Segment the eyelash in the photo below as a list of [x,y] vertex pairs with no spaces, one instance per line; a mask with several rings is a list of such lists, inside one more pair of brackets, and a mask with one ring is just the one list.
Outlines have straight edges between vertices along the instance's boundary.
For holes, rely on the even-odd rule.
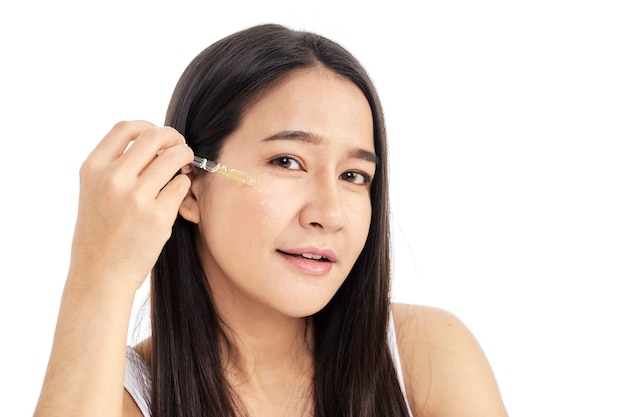
[[[372,178],[371,176],[363,172],[359,171],[349,171],[340,175],[340,179],[341,178],[353,184],[357,185],[368,186],[371,184]],[[278,157],[272,158],[269,162],[282,168],[288,170],[293,170],[295,169],[284,166],[293,164],[295,162],[301,169],[302,165],[296,158],[289,156],[284,155]],[[354,178],[357,177],[362,177],[362,179],[359,183],[354,180],[350,180],[349,178]]]

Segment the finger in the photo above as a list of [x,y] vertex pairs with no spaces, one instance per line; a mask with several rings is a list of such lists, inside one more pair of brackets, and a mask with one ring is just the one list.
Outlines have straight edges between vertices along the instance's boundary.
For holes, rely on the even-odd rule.
[[179,174],[174,177],[161,191],[157,197],[157,201],[162,204],[165,211],[166,212],[171,214],[171,223],[173,224],[175,218],[181,205],[191,186],[191,180],[186,174]]
[[91,153],[96,159],[101,159],[107,163],[117,159],[122,155],[130,143],[137,139],[141,133],[147,129],[154,128],[155,125],[146,121],[123,121],[117,123],[110,131],[100,142]]
[[140,175],[151,163],[155,161],[156,157],[167,149],[185,143],[184,137],[177,131],[170,127],[153,127],[142,131],[135,141],[120,158],[120,163],[129,170],[128,174]]
[[155,198],[161,190],[183,166],[190,164],[193,160],[193,151],[185,144],[179,144],[165,149],[159,153],[140,175],[139,180],[140,187]]

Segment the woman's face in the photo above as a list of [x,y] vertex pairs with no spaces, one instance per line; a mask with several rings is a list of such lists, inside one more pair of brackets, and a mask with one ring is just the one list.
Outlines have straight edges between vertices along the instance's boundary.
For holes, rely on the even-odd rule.
[[226,139],[218,162],[242,171],[256,179],[256,186],[243,185],[217,174],[195,174],[190,194],[181,207],[181,215],[198,224],[198,251],[217,304],[258,309],[271,309],[292,317],[309,316],[324,307],[345,279],[364,246],[371,221],[370,184],[376,169],[372,114],[366,98],[354,84],[325,69],[308,68],[294,71],[290,76],[261,96],[244,115],[240,128]]

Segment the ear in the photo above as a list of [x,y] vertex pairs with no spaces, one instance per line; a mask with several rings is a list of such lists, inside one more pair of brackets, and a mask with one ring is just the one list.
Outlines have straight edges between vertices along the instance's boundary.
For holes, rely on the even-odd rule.
[[182,202],[179,208],[179,214],[185,219],[193,223],[198,224],[200,220],[200,209],[197,197],[196,197],[194,184],[193,177],[193,171],[190,166],[182,168],[181,172],[188,175],[189,175],[192,180],[192,184]]

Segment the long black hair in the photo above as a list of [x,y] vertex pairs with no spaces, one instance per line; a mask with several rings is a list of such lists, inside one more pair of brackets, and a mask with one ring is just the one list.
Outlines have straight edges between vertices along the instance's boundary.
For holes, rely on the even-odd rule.
[[[313,393],[316,417],[350,416],[355,417],[408,416],[407,406],[400,387],[387,340],[389,312],[390,269],[389,214],[386,137],[382,109],[375,89],[367,73],[356,59],[340,45],[317,34],[289,29],[279,25],[266,24],[252,27],[229,36],[213,44],[199,54],[184,71],[175,89],[167,112],[166,123],[181,132],[195,153],[217,160],[226,137],[237,129],[246,110],[256,97],[282,80],[296,68],[321,66],[353,82],[367,98],[373,115],[375,152],[381,159],[371,187],[372,220],[364,248],[344,283],[328,304],[312,317],[315,365]],[[235,417],[241,413],[236,396],[226,381],[220,350],[226,340],[220,319],[212,301],[211,291],[194,247],[194,233],[196,226],[179,216],[174,225],[171,237],[163,249],[152,274],[151,314],[152,330],[152,412],[154,417],[191,417],[208,416]]]

